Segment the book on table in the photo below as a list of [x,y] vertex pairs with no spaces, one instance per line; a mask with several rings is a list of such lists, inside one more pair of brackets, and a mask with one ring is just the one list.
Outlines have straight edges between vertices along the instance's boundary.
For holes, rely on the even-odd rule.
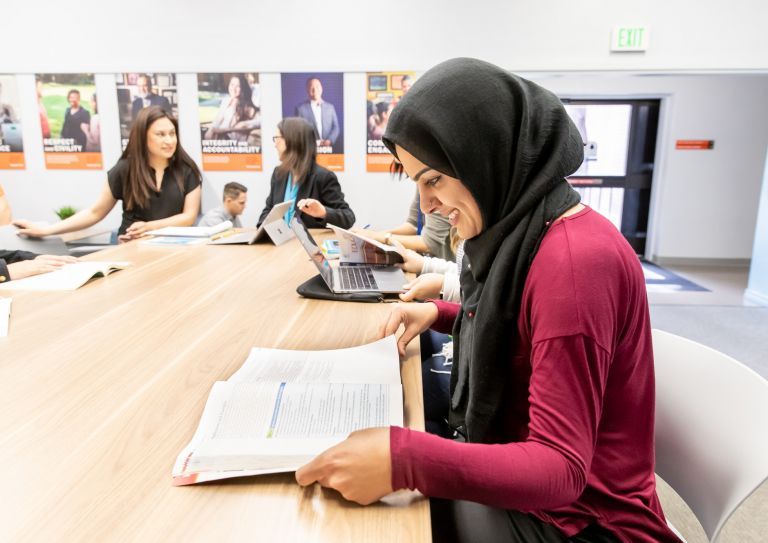
[[230,221],[225,221],[216,225],[208,227],[193,226],[189,227],[166,227],[148,232],[153,236],[174,237],[186,237],[209,238],[217,234],[224,232],[233,228],[233,223]]
[[157,246],[172,246],[176,247],[181,246],[187,246],[204,245],[209,243],[209,238],[204,237],[182,236],[152,236],[140,240],[140,245]]
[[360,233],[341,228],[329,223],[328,227],[332,229],[338,238],[340,255],[340,261],[346,263],[356,263],[383,266],[390,266],[404,262],[403,257],[396,247],[379,242]]
[[67,291],[76,290],[96,277],[104,277],[116,271],[129,267],[132,263],[121,261],[80,261],[75,263],[67,264],[54,271],[21,279],[10,281],[0,284],[0,290],[56,291]]
[[294,471],[326,449],[342,441],[353,431],[366,428],[403,424],[403,402],[396,337],[389,336],[381,340],[353,348],[321,351],[302,351],[254,348],[240,369],[226,381],[215,382],[210,393],[197,429],[191,441],[178,456],[173,469],[173,485],[179,486],[234,477]]

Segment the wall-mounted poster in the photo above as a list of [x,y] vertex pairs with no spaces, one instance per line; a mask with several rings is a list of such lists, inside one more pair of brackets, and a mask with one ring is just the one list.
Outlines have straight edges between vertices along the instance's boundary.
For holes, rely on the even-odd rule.
[[415,72],[400,71],[398,72],[375,72],[366,74],[367,114],[367,145],[366,166],[367,172],[388,172],[390,168],[393,158],[383,143],[382,138],[385,131],[390,113],[402,96],[408,92],[415,79]]
[[285,73],[281,75],[283,117],[302,117],[314,127],[317,144],[317,163],[333,171],[344,171],[344,148],[343,73],[338,73]]
[[116,75],[116,83],[122,150],[126,148],[133,121],[141,110],[150,106],[159,106],[178,119],[178,106],[176,80],[176,75],[167,73],[123,73]]
[[36,88],[43,139],[45,161],[47,169],[102,169],[102,161],[98,105],[93,74],[37,74],[36,79]]
[[262,148],[259,73],[209,73],[198,75],[198,101],[202,146],[202,161],[204,170],[233,171],[262,171]]
[[22,131],[18,90],[15,76],[9,75],[0,75],[0,169],[25,169],[25,161],[23,152]]

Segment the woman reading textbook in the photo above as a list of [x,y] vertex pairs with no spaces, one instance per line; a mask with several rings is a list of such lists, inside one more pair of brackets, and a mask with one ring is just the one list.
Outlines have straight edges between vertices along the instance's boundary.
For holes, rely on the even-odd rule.
[[287,200],[295,200],[295,205],[284,217],[288,223],[296,212],[301,213],[301,219],[307,228],[324,228],[329,223],[347,229],[355,223],[355,215],[346,202],[336,175],[316,163],[317,148],[313,126],[304,119],[297,117],[290,117],[282,120],[277,127],[277,133],[273,138],[281,163],[273,172],[270,184],[270,191],[258,222],[260,225],[274,205]]
[[407,344],[428,328],[453,334],[454,352],[449,402],[443,409],[456,437],[451,439],[399,427],[362,429],[295,472],[300,485],[316,483],[339,490],[346,498],[365,505],[401,488],[417,489],[432,499],[434,541],[510,542],[679,542],[667,526],[656,492],[654,470],[654,377],[650,321],[643,274],[636,253],[608,220],[582,204],[566,179],[583,161],[583,142],[556,95],[490,64],[474,59],[453,59],[433,68],[417,81],[391,114],[384,141],[419,188],[422,211],[445,215],[465,242],[460,304],[438,301],[395,305],[381,329],[382,337],[405,327],[397,342],[402,355]]
[[34,237],[39,237],[75,231],[90,227],[103,219],[113,208],[118,200],[122,200],[123,212],[122,220],[118,233],[118,241],[123,242],[138,238],[154,230],[169,226],[192,226],[199,212],[201,195],[201,175],[199,169],[178,142],[178,121],[159,106],[151,106],[141,110],[133,124],[128,144],[119,161],[108,173],[108,178],[96,202],[90,207],[64,220],[49,226],[38,226],[28,220],[17,220],[13,222],[20,229],[18,233]]

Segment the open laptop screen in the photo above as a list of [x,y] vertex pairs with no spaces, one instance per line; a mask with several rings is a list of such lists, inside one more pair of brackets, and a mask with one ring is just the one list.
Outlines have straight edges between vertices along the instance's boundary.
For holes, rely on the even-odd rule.
[[294,216],[289,225],[317,268],[327,285],[332,289],[333,284],[332,279],[332,271],[329,263],[325,256],[312,237],[306,228],[297,216]]

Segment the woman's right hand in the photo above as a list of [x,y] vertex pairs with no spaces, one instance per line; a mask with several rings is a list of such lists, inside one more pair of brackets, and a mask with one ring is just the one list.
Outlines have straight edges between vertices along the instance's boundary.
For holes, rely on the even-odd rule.
[[396,248],[403,258],[404,262],[397,265],[406,272],[410,272],[420,274],[423,268],[424,262],[424,257],[416,251],[405,248],[399,241],[392,239],[391,241],[392,245]]
[[51,234],[50,227],[38,225],[30,221],[21,219],[13,220],[13,225],[18,228],[17,235],[22,235],[35,238],[43,237]]
[[437,320],[438,314],[437,306],[434,303],[428,302],[426,303],[398,303],[393,306],[385,322],[379,331],[379,337],[382,338],[396,333],[400,326],[404,325],[404,330],[397,341],[397,345],[400,356],[404,356],[407,345],[421,333],[430,328],[433,323]]

